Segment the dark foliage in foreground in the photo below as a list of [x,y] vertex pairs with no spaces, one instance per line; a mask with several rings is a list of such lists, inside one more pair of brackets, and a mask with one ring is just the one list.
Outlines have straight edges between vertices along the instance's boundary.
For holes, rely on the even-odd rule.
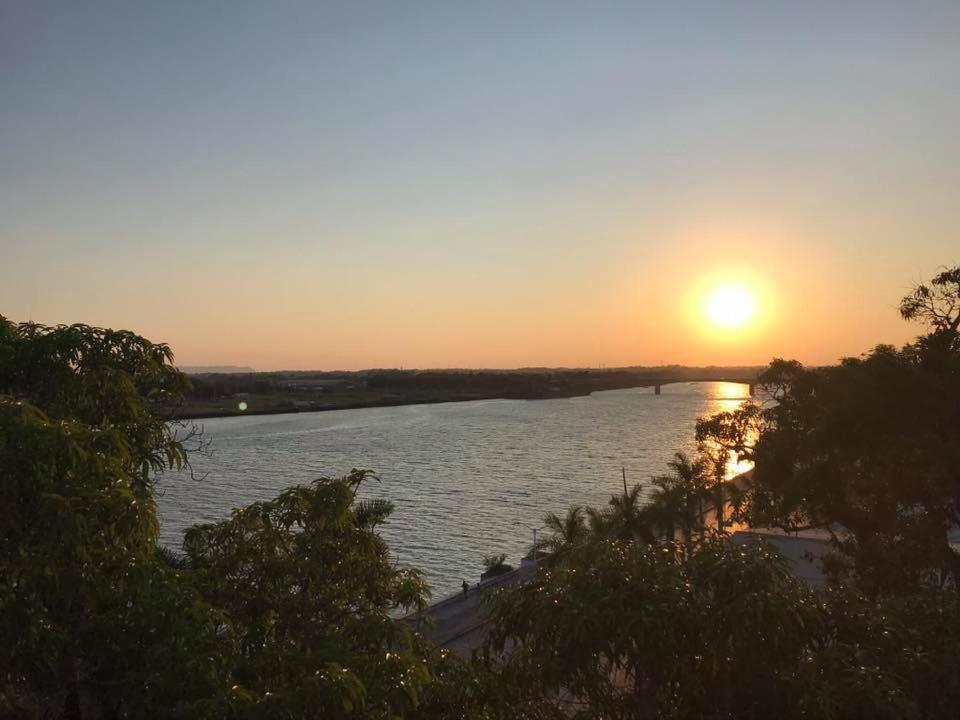
[[872,718],[955,717],[960,701],[960,607],[956,592],[940,590],[872,599],[842,588],[819,594],[791,576],[779,556],[762,547],[744,547],[715,535],[686,550],[674,545],[600,540],[571,550],[565,562],[543,570],[534,582],[502,594],[494,604],[493,654],[511,649],[506,665],[515,683],[534,698],[548,698],[570,716],[586,718]]
[[0,716],[32,718],[145,718],[149,717],[322,718],[410,717],[429,708],[434,716],[446,716],[445,701],[468,708],[472,696],[439,688],[444,672],[457,673],[455,660],[441,658],[391,612],[423,607],[427,593],[418,573],[393,568],[386,545],[374,530],[391,512],[390,503],[355,499],[366,472],[291,488],[276,499],[237,510],[229,520],[189,530],[183,556],[159,548],[153,484],[160,469],[182,467],[196,435],[188,428],[159,421],[152,411],[160,401],[175,402],[187,380],[171,366],[170,350],[132,334],[79,326],[47,328],[31,324],[14,325],[0,317]]

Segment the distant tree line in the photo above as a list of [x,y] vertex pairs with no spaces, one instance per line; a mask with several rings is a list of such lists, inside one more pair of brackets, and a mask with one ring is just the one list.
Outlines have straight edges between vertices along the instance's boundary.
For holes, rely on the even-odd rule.
[[291,372],[204,374],[191,376],[191,386],[185,395],[185,401],[212,400],[244,394],[303,396],[320,392],[361,391],[411,400],[440,398],[465,399],[498,397],[518,399],[581,395],[593,392],[649,384],[659,378],[670,380],[682,379],[701,380],[720,379],[754,381],[761,368],[699,368],[671,367],[665,368],[568,369],[489,370],[394,370],[378,369],[353,372]]
[[205,400],[213,400],[225,397],[232,397],[238,394],[249,393],[269,394],[283,391],[283,385],[277,380],[268,375],[260,374],[245,374],[232,373],[228,374],[207,374],[190,377],[190,386],[187,397],[192,399]]

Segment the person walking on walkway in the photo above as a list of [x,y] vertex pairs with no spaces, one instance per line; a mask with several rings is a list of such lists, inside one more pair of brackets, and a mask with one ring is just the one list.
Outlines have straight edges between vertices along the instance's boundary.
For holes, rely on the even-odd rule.
[[467,599],[468,595],[469,585],[466,581],[465,578],[462,582],[463,599]]

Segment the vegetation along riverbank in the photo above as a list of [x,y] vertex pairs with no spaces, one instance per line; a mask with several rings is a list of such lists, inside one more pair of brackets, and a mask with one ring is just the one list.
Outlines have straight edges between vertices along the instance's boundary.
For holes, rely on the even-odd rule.
[[164,406],[161,413],[172,419],[191,419],[240,415],[303,412],[492,399],[540,399],[582,396],[596,391],[655,386],[660,383],[721,380],[748,383],[754,383],[762,367],[696,367],[666,366],[599,369],[562,369],[536,368],[512,370],[391,370],[237,373],[203,373],[190,375],[190,385],[177,405]]

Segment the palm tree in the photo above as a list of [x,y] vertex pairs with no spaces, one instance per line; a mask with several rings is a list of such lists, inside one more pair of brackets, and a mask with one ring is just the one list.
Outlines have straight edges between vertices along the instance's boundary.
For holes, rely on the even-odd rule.
[[373,498],[359,501],[354,506],[353,510],[354,520],[357,526],[364,529],[373,529],[378,525],[384,523],[393,511],[394,507],[393,503],[388,500],[380,498]]
[[650,507],[651,514],[659,520],[661,529],[667,537],[673,539],[678,528],[685,542],[689,542],[695,530],[702,532],[704,525],[704,500],[712,501],[712,478],[710,474],[711,466],[708,459],[702,456],[692,461],[685,453],[677,452],[668,464],[671,473],[653,478],[655,488]]
[[596,539],[607,537],[607,530],[608,520],[606,510],[587,506],[585,510],[587,531],[590,537]]
[[678,524],[685,542],[689,540],[688,528],[684,524],[684,511],[686,507],[686,497],[683,488],[676,482],[676,478],[670,474],[652,478],[652,483],[654,487],[648,507],[648,512],[651,518],[657,525],[660,535],[669,540],[675,540]]
[[641,505],[642,485],[638,483],[628,490],[624,484],[624,495],[613,495],[609,502],[609,506],[603,514],[603,522],[604,534],[611,539],[630,541],[638,539],[647,543],[653,543],[656,539],[652,526],[650,512]]
[[589,537],[589,531],[587,526],[585,509],[581,506],[571,506],[567,511],[566,515],[562,517],[552,512],[546,514],[543,519],[545,528],[551,533],[537,542],[537,550],[548,553],[554,558],[559,557],[569,549],[582,545]]
[[725,511],[727,503],[731,500],[735,505],[738,491],[735,484],[726,477],[728,468],[727,464],[729,457],[729,452],[722,448],[714,448],[707,452],[704,459],[705,473],[708,483],[707,495],[713,504],[717,520],[717,529],[722,533],[726,524]]

